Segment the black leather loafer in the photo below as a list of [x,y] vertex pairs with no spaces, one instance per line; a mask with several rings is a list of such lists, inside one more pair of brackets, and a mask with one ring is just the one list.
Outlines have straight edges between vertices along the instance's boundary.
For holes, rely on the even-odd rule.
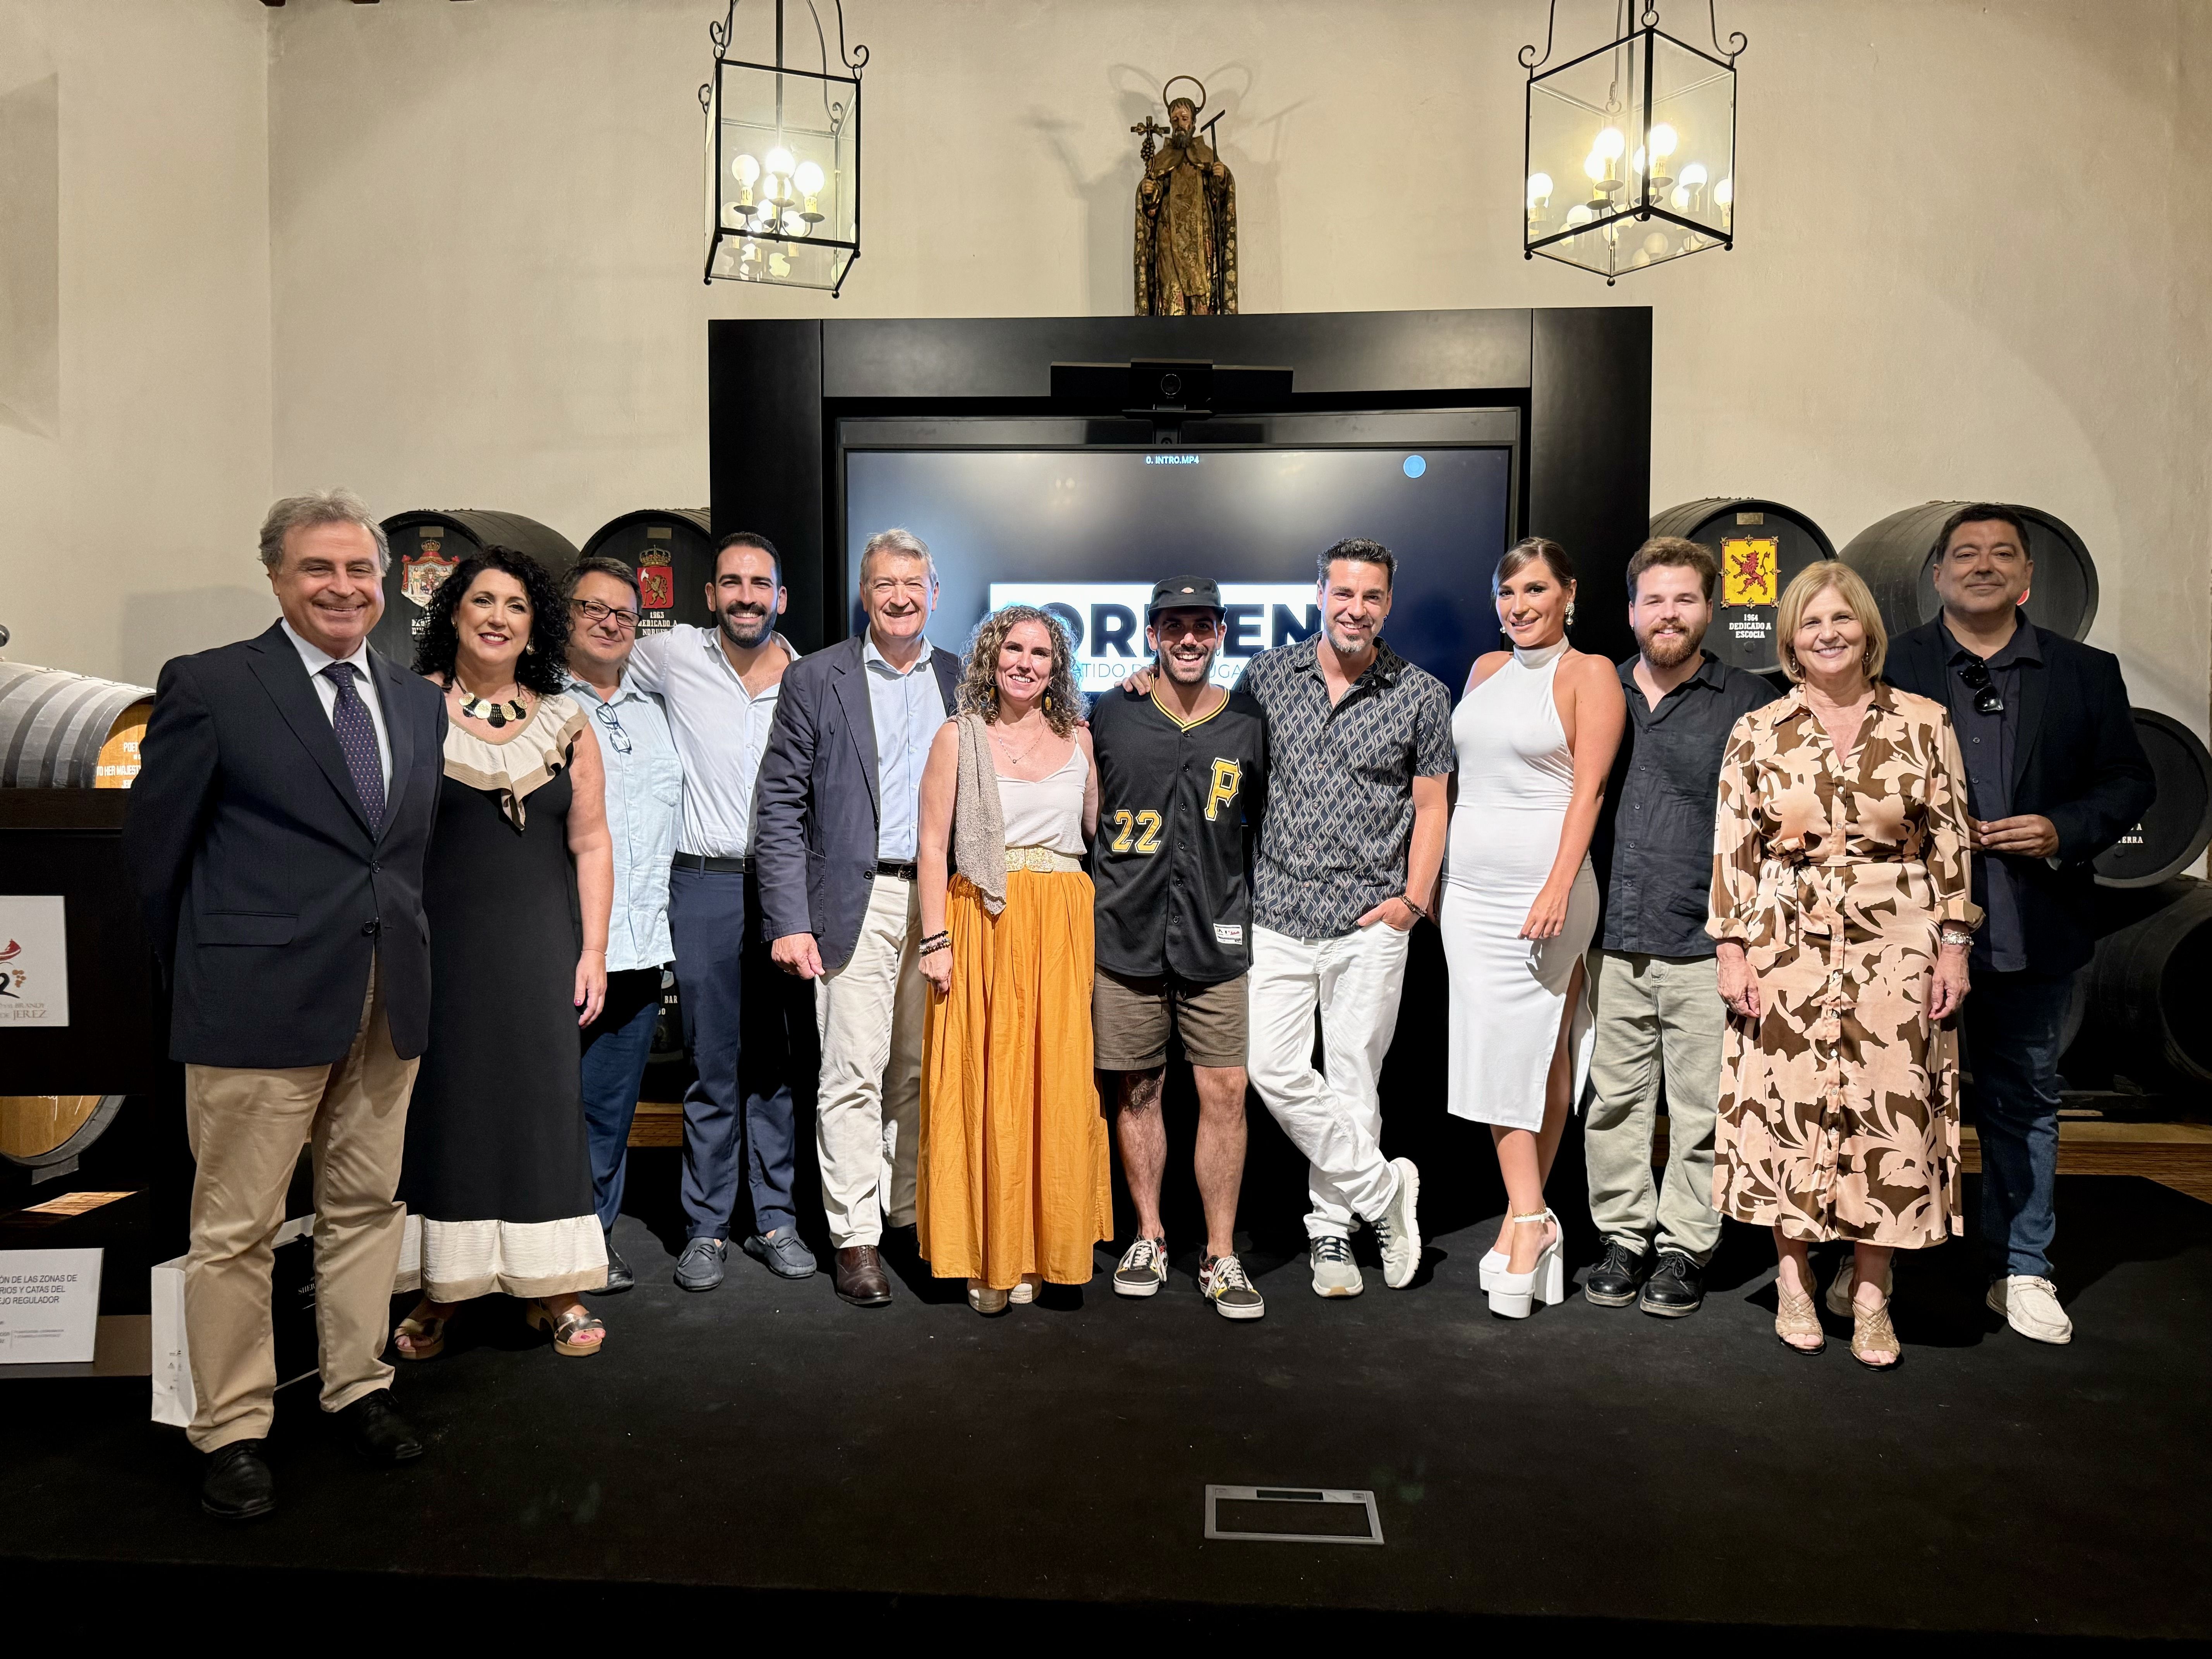
[[233,1442],[208,1455],[202,1491],[202,1507],[207,1514],[228,1521],[240,1521],[258,1518],[271,1513],[276,1507],[273,1477],[261,1455],[264,1442],[255,1439]]
[[1584,1281],[1585,1299],[1597,1306],[1615,1308],[1626,1306],[1637,1300],[1638,1290],[1651,1270],[1649,1257],[1643,1252],[1635,1251],[1617,1241],[1607,1241],[1603,1255]]
[[404,1419],[395,1409],[389,1389],[378,1389],[339,1411],[336,1415],[353,1449],[368,1462],[390,1467],[421,1457],[425,1449]]
[[788,1279],[802,1279],[812,1276],[817,1270],[817,1261],[791,1228],[780,1228],[773,1234],[748,1236],[741,1246],[745,1254],[762,1262],[778,1276]]
[[1638,1304],[1643,1312],[1662,1317],[1681,1317],[1695,1312],[1702,1304],[1702,1270],[1690,1256],[1676,1250],[1661,1251],[1657,1266],[1643,1288]]
[[726,1240],[699,1237],[688,1242],[673,1273],[677,1285],[688,1291],[706,1291],[714,1289],[724,1280]]
[[607,1267],[606,1280],[599,1294],[616,1294],[631,1290],[636,1282],[632,1269],[614,1247],[610,1236],[606,1244]]

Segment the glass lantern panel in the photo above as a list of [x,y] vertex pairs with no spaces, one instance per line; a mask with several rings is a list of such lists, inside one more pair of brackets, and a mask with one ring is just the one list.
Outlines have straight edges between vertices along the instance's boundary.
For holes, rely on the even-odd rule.
[[[1644,51],[1642,36],[1630,37],[1534,78],[1528,88],[1527,209],[1530,241],[1553,235],[1584,221],[1602,221],[1633,204],[1638,198],[1644,91]],[[1541,251],[1593,270],[1607,270],[1601,259],[1583,257],[1600,238],[1588,231]]]
[[859,83],[855,80],[726,62],[720,66],[718,194],[720,224],[726,229],[749,229],[764,242],[798,244],[795,258],[811,266],[822,243],[858,244]]
[[715,278],[829,289],[836,289],[855,256],[851,249],[804,242],[794,239],[776,240],[754,236],[725,234],[718,243],[711,270]]
[[1651,55],[1651,118],[1646,139],[1653,157],[1650,177],[1650,204],[1693,222],[1720,240],[1732,235],[1735,74],[1732,69],[1662,34],[1654,34]]

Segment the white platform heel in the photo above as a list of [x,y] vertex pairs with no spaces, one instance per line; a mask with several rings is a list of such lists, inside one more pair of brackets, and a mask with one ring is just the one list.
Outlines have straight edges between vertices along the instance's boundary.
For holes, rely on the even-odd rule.
[[1498,1278],[1506,1271],[1510,1264],[1510,1255],[1492,1248],[1479,1261],[1479,1289],[1486,1294],[1494,1289]]
[[1545,1222],[1553,1230],[1528,1273],[1517,1274],[1502,1269],[1493,1276],[1488,1295],[1490,1309],[1494,1316],[1515,1319],[1528,1318],[1534,1304],[1555,1305],[1564,1301],[1565,1294],[1562,1250],[1563,1233],[1555,1214],[1547,1208],[1538,1213],[1511,1218],[1515,1225]]

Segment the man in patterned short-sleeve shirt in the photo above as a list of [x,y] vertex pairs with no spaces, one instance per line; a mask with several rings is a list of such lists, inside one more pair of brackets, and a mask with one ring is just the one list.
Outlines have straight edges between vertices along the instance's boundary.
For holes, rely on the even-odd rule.
[[[1347,1242],[1355,1214],[1376,1229],[1389,1286],[1404,1288],[1419,1264],[1418,1172],[1411,1160],[1382,1156],[1377,1079],[1395,1031],[1410,929],[1430,907],[1446,840],[1448,778],[1455,765],[1447,688],[1380,641],[1390,605],[1395,557],[1378,543],[1357,539],[1337,543],[1320,558],[1321,633],[1255,656],[1238,683],[1267,715],[1271,784],[1255,870],[1248,1064],[1253,1086],[1310,1165],[1310,1259],[1316,1295],[1349,1297],[1364,1287]],[[1315,1071],[1310,1060],[1316,1008],[1321,1014],[1327,1073]]]

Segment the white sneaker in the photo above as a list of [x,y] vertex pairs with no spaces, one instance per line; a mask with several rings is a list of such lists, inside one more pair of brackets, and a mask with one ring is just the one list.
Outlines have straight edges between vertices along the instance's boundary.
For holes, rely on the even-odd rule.
[[1133,1297],[1148,1297],[1156,1294],[1167,1282],[1169,1270],[1164,1241],[1139,1237],[1123,1255],[1112,1278],[1113,1289],[1117,1295]]
[[1405,1287],[1415,1274],[1420,1261],[1422,1244],[1416,1215],[1420,1177],[1413,1161],[1401,1158],[1391,1160],[1399,1176],[1398,1186],[1383,1213],[1370,1218],[1381,1250],[1386,1285],[1394,1289]]
[[1987,1292],[1986,1306],[2003,1316],[2013,1330],[2032,1340],[2052,1345],[2069,1344],[2073,1334],[2072,1322],[2057,1300],[2055,1285],[2048,1279],[2030,1275],[2014,1275],[1994,1281]]
[[1347,1239],[1323,1235],[1310,1239],[1310,1264],[1312,1273],[1312,1287],[1316,1295],[1331,1298],[1356,1297],[1364,1291],[1364,1276],[1352,1257]]

